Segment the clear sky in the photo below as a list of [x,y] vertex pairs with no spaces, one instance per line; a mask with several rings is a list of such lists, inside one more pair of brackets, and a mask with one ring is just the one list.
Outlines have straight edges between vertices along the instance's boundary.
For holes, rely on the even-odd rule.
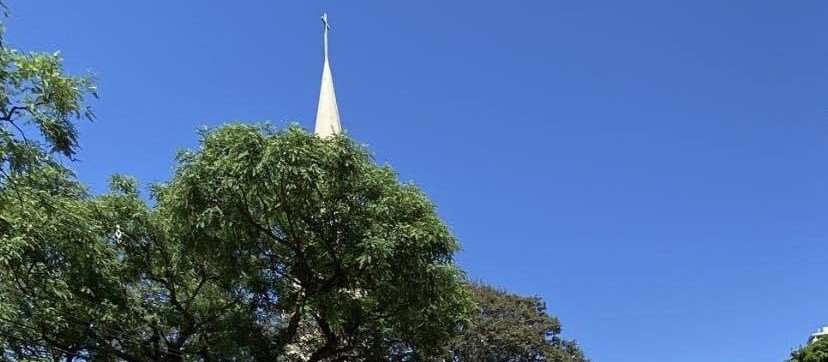
[[828,1],[550,1],[215,1],[7,0],[14,14],[8,21],[8,44],[29,50],[62,50],[71,71],[91,70],[98,74],[101,98],[93,103],[99,120],[82,126],[80,161],[74,165],[80,178],[99,193],[112,172],[131,174],[144,183],[168,181],[176,149],[195,146],[197,127],[233,121],[271,120],[279,125],[294,121],[311,130],[321,74],[321,11],[331,13],[331,57],[344,128],[402,174],[426,190],[463,244],[459,260],[470,276],[520,293],[541,295],[564,324],[565,336],[577,339],[596,362],[781,361],[817,327],[828,322],[828,166]]

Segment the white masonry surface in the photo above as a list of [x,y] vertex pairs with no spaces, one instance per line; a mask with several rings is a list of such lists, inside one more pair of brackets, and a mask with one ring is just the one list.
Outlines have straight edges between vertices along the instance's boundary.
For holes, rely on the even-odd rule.
[[323,32],[324,60],[322,77],[315,126],[315,134],[323,138],[326,138],[341,133],[341,126],[340,119],[333,82],[333,78],[329,61],[328,50],[328,35],[330,28],[328,21],[327,14],[323,14],[322,19],[324,28]]

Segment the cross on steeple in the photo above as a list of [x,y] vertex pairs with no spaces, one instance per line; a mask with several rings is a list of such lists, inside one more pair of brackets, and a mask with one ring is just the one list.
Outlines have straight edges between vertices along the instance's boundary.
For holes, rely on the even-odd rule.
[[327,13],[323,13],[322,17],[321,15],[321,20],[323,24],[324,32],[324,53],[326,60],[328,56],[328,34],[331,29]]
[[330,26],[328,21],[328,17],[327,13],[323,13],[321,19],[326,30],[330,30]]

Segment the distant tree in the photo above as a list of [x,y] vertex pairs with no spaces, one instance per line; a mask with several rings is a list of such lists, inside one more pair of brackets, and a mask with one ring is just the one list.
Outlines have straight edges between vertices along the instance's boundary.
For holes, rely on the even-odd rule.
[[538,297],[527,297],[511,294],[499,289],[481,284],[475,284],[470,287],[478,309],[469,326],[452,342],[453,362],[525,362],[544,361],[567,362],[584,362],[589,361],[574,341],[564,339],[560,336],[561,326],[557,318],[547,314],[545,303]]
[[791,357],[786,362],[828,362],[828,338],[823,338],[813,343],[811,343],[791,353]]

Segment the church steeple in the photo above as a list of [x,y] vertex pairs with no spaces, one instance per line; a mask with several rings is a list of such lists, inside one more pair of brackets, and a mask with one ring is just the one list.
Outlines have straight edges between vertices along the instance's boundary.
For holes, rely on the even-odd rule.
[[315,132],[318,136],[325,138],[341,133],[341,127],[339,114],[333,82],[328,53],[328,36],[330,29],[328,21],[327,13],[322,15],[323,31],[324,61],[320,92],[316,117]]

